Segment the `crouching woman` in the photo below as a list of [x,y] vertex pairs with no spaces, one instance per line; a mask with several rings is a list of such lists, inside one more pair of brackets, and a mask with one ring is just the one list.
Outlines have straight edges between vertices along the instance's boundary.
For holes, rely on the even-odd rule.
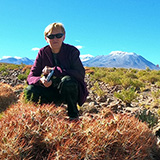
[[68,107],[68,115],[70,119],[77,119],[79,115],[78,109],[77,108],[77,104],[82,105],[85,101],[88,94],[85,81],[84,82],[85,74],[85,70],[79,57],[80,53],[78,49],[71,45],[67,44],[63,42],[65,38],[65,30],[63,24],[59,23],[52,23],[46,27],[44,33],[45,39],[48,45],[40,49],[37,56],[35,61],[32,67],[29,75],[27,79],[28,87],[24,90],[25,94],[25,99],[30,101],[42,103],[53,103],[57,104],[66,103]]

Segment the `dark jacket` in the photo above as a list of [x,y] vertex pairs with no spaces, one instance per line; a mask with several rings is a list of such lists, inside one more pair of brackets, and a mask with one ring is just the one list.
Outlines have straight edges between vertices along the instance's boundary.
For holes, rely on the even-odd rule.
[[[63,43],[60,51],[57,55],[57,59],[60,64],[60,68],[61,67],[65,70],[65,74],[70,76],[74,78],[78,81],[79,91],[79,95],[78,104],[81,106],[85,101],[88,94],[87,88],[86,87],[86,83],[84,82],[85,74],[85,70],[79,57],[80,53],[78,49],[73,46]],[[28,84],[31,85],[29,84],[39,85],[39,81],[41,77],[42,71],[45,66],[54,67],[53,58],[53,54],[49,45],[47,45],[39,50],[38,54],[34,63],[32,67],[29,75],[27,79]]]

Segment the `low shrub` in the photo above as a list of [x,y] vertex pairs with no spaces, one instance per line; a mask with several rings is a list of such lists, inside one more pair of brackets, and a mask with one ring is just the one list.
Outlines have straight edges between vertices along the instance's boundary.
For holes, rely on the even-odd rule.
[[121,74],[117,72],[108,72],[105,78],[104,76],[101,80],[106,83],[107,83],[112,86],[119,85],[121,85]]
[[151,93],[154,99],[156,100],[160,99],[160,89],[156,91],[152,91]]
[[158,116],[160,117],[160,107],[157,111]]
[[142,122],[146,122],[148,124],[149,128],[153,128],[158,122],[158,116],[151,112],[150,110],[144,109],[145,110],[141,110],[138,114],[137,112],[136,118],[137,116]]
[[19,74],[18,77],[19,80],[26,80],[28,76],[29,75],[23,74]]
[[23,73],[18,75],[18,79],[21,80],[26,80],[30,72],[31,66],[32,65],[28,65],[26,66],[22,69],[22,71]]
[[127,90],[124,89],[120,91],[122,92],[115,92],[114,95],[116,98],[120,99],[128,105],[130,105],[132,101],[136,99],[138,95],[136,91],[135,92],[135,88],[131,87],[132,88],[128,88]]
[[8,71],[3,71],[2,76],[6,76],[10,73]]
[[123,78],[122,77],[121,82],[122,86],[126,89],[131,86],[133,85],[133,80],[130,78],[125,78],[127,77]]
[[132,82],[132,86],[137,90],[141,90],[140,89],[145,87],[145,83],[141,82],[139,79],[134,79]]
[[[94,69],[94,74],[91,74],[91,79],[94,80],[99,80],[99,81],[105,77],[106,77],[106,70],[102,68],[94,68],[95,70]],[[92,73],[93,73],[93,72],[92,71]]]
[[156,84],[156,86],[160,88],[160,81],[158,81],[154,84]]
[[5,71],[7,70],[5,65],[3,64],[1,64],[0,67],[0,72]]
[[105,93],[100,87],[98,83],[99,82],[95,82],[92,88],[90,89],[93,90],[93,91],[96,95],[101,97],[105,95]]
[[7,63],[0,63],[0,72],[3,71],[10,70],[8,69],[14,70],[21,69],[26,65],[23,64],[19,65]]

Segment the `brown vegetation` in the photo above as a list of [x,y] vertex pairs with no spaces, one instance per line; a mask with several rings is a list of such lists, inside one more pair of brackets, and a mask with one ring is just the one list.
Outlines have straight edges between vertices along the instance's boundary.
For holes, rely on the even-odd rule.
[[33,65],[26,65],[22,70],[22,72],[25,72],[29,69],[30,70],[32,66]]
[[32,104],[22,104],[20,103],[13,106],[8,109],[0,120],[0,137],[3,137],[0,141],[0,159],[37,159],[35,160],[43,159],[72,159],[76,160],[87,159],[105,159],[109,160],[114,159],[122,160],[126,159],[128,160],[137,159],[141,160],[145,159],[152,160],[153,153],[157,153],[156,142],[156,138],[148,128],[146,124],[133,117],[123,114],[115,114],[111,111],[107,109],[103,109],[100,114],[96,115],[87,114],[80,117],[80,121],[76,122],[69,122],[66,116],[66,111],[64,107],[56,107],[53,105],[36,106]]
[[17,98],[14,92],[13,91],[12,87],[10,85],[2,83],[0,83],[0,113],[10,106],[12,103],[16,102]]
[[[66,106],[61,106],[57,107],[53,104],[43,105],[28,103],[24,103],[22,90],[24,89],[25,79],[29,73],[31,66],[17,66],[22,69],[18,73],[14,65],[10,65],[8,71],[6,65],[1,65],[0,70],[1,78],[0,80],[7,83],[0,83],[0,159],[5,159],[9,160],[16,159],[20,160],[37,159],[58,159],[60,160],[65,159],[86,160],[90,159],[101,160],[110,160],[114,159],[123,160],[131,160],[135,159],[140,160],[158,160],[160,156],[159,153],[160,151],[157,144],[157,139],[152,130],[157,122],[157,115],[152,113],[151,111],[157,112],[160,107],[160,83],[160,72],[158,71],[128,69],[104,68],[85,68],[87,85],[90,93],[85,104],[80,109],[80,120],[77,122],[70,122],[67,117]],[[145,110],[136,118],[134,113],[126,110],[137,110],[137,108],[146,109],[148,106],[149,112]],[[13,85],[6,85],[12,83],[11,78],[16,83]],[[12,76],[13,78],[7,76],[7,74]],[[7,82],[4,78],[8,78]],[[17,73],[15,77],[15,72]]]

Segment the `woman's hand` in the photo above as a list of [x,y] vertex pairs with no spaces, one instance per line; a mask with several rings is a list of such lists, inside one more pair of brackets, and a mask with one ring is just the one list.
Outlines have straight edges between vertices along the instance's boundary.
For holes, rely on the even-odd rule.
[[54,69],[55,67],[52,68],[52,67],[45,66],[43,70],[42,71],[43,75],[47,75],[51,72],[50,71]]
[[48,82],[45,77],[44,75],[41,79],[40,77],[40,82],[46,87],[50,87],[52,85],[52,81],[51,80]]

